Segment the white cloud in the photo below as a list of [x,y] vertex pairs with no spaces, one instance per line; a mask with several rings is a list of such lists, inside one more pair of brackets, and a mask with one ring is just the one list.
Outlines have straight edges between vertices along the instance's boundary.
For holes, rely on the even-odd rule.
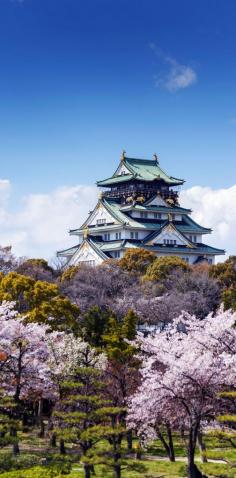
[[197,82],[197,75],[193,68],[187,65],[181,64],[175,59],[167,55],[159,48],[153,43],[151,43],[150,47],[154,53],[164,64],[168,65],[168,71],[159,74],[156,79],[155,84],[158,87],[163,87],[171,92],[175,92],[180,89],[184,89],[192,85]]
[[[47,194],[31,194],[22,199],[18,212],[13,214],[9,212],[11,186],[8,180],[0,180],[0,242],[2,246],[12,245],[14,254],[31,257],[41,257],[50,258],[54,256],[56,251],[76,244],[76,236],[69,237],[68,229],[79,227],[87,216],[88,212],[95,207],[98,191],[95,186],[78,185],[69,187],[65,186],[57,189]],[[196,186],[181,192],[180,199],[181,205],[191,208],[193,211],[192,218],[204,226],[213,228],[213,235],[204,237],[205,243],[221,248],[226,249],[228,254],[234,254],[236,250],[235,244],[236,224],[236,185],[229,188],[214,190],[208,187]],[[225,260],[223,256],[220,260]]]
[[[31,257],[41,257],[52,258],[57,250],[72,246],[76,243],[76,237],[69,237],[68,232],[69,229],[79,227],[87,216],[90,209],[94,207],[97,197],[97,188],[92,186],[86,186],[80,185],[72,187],[62,187],[53,191],[49,194],[32,194],[25,197],[22,201],[21,206],[18,212],[14,214],[9,213],[7,208],[6,193],[5,189],[1,187],[2,182],[0,181],[0,242],[1,246],[12,245],[14,254]],[[1,208],[2,202],[5,206]]]
[[[204,240],[209,244],[226,250],[227,255],[231,255],[236,254],[236,242],[235,238],[236,234],[236,210],[235,206],[236,202],[236,185],[226,189],[216,189],[216,190],[206,187],[196,186],[181,192],[180,200],[183,206],[191,208],[193,211],[192,218],[204,226],[213,228],[213,232],[211,236],[206,236]],[[222,255],[219,260],[225,260]]]

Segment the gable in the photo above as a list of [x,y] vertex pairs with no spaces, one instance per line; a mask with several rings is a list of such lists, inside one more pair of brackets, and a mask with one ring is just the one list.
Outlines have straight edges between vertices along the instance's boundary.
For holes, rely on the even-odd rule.
[[194,247],[189,240],[178,231],[172,224],[169,224],[163,228],[160,233],[158,233],[148,242],[146,243],[149,245],[153,245],[157,244],[168,245],[185,246],[193,248]]
[[119,165],[119,166],[115,173],[115,176],[119,176],[123,175],[128,174],[130,175],[130,171],[127,168],[123,162]]
[[97,265],[102,264],[103,260],[100,256],[91,246],[86,240],[82,244],[72,257],[69,262],[68,266],[77,265],[83,263],[89,265]]
[[147,201],[144,205],[153,206],[162,206],[169,207],[168,205],[160,195],[156,195],[156,196],[151,199],[152,200]]
[[100,202],[99,202],[97,206],[92,213],[88,218],[83,227],[88,226],[100,226],[108,224],[119,224],[119,223],[107,210],[104,205]]

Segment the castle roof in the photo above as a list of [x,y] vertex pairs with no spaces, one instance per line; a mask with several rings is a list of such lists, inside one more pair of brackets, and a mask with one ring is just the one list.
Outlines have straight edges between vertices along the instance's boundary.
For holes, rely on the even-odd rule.
[[[100,204],[109,212],[116,222],[109,224],[105,224],[102,226],[89,226],[90,216],[79,229],[70,230],[70,235],[76,235],[83,232],[84,228],[88,227],[95,232],[100,232],[107,229],[108,225],[110,230],[119,228],[120,226],[140,230],[151,230],[155,233],[168,223],[168,220],[158,220],[132,217],[128,212],[126,208],[122,208],[120,204],[116,201],[114,199],[102,198],[98,203],[94,211],[98,208]],[[185,213],[182,217],[182,221],[173,221],[180,232],[184,234],[186,233],[195,234],[195,233],[202,234],[207,234],[211,232],[211,229],[201,226],[186,214],[187,210],[183,209]],[[168,213],[169,212],[173,214],[178,212],[182,212],[182,208],[175,207],[171,208],[167,208],[159,206],[155,207],[153,206],[151,211],[155,210]],[[138,207],[142,208],[142,206]],[[146,210],[146,208],[142,209]]]
[[[167,185],[174,186],[180,185],[184,183],[184,180],[173,177],[164,172],[162,168],[161,168],[157,159],[151,160],[131,158],[128,158],[124,156],[121,161],[119,166],[112,177],[101,181],[98,181],[97,184],[100,187],[107,187],[132,180],[143,181],[151,182],[160,180],[164,181]],[[120,169],[123,165],[124,169],[121,175],[120,173]]]

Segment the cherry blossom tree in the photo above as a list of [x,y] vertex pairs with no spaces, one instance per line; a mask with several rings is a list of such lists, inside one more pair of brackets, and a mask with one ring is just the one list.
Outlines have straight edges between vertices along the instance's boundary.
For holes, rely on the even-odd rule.
[[[38,404],[38,410],[41,410],[42,398],[52,398],[52,383],[50,375],[50,370],[46,362],[49,354],[45,339],[47,334],[47,327],[34,323],[24,323],[24,317],[20,317],[15,309],[15,302],[3,302],[0,308],[0,386],[3,396],[11,398],[15,404],[10,410],[6,408],[5,413],[11,418],[19,420],[25,416],[25,409],[28,403],[28,412],[33,403]],[[16,441],[14,449],[18,451],[18,446]],[[12,433],[16,436],[16,429],[12,429]],[[43,425],[40,415],[39,424]]]
[[200,475],[194,461],[195,449],[198,435],[203,425],[213,420],[220,409],[221,403],[219,392],[235,385],[236,373],[236,331],[234,327],[236,319],[236,314],[229,311],[224,312],[220,311],[216,316],[210,315],[202,321],[186,313],[182,314],[163,330],[145,338],[139,334],[138,341],[141,350],[143,365],[141,370],[142,378],[141,385],[130,401],[129,416],[130,427],[138,429],[139,435],[147,439],[153,438],[158,435],[160,424],[168,423],[173,428],[184,429],[188,437],[187,443],[188,473],[189,478],[195,478]]

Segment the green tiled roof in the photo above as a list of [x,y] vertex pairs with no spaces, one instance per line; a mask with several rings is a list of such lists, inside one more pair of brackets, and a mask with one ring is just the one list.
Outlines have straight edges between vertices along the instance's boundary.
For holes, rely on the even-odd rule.
[[133,179],[151,182],[155,180],[162,180],[169,185],[180,185],[184,183],[184,180],[173,177],[166,174],[160,166],[157,160],[150,160],[130,158],[125,157],[123,160],[124,165],[130,174],[117,175],[117,170],[112,177],[105,180],[99,181],[97,183],[98,186],[108,186],[120,183],[129,181]]
[[203,244],[197,244],[195,248],[190,248],[186,246],[172,247],[171,247],[156,245],[147,246],[141,242],[130,242],[127,240],[124,245],[125,250],[126,249],[136,247],[144,247],[145,249],[152,250],[152,251],[173,254],[174,256],[175,252],[176,252],[192,254],[217,254],[215,255],[225,254],[225,250],[220,249],[210,246]]
[[74,254],[78,249],[80,245],[79,243],[78,245],[71,247],[67,249],[63,250],[57,252],[57,256],[62,257],[70,255],[70,256]]
[[125,241],[123,240],[119,241],[112,241],[100,243],[96,243],[97,247],[101,248],[99,249],[105,252],[106,251],[110,251],[120,249],[124,247]]
[[[119,226],[137,229],[138,230],[149,230],[157,231],[161,228],[168,223],[168,221],[154,222],[147,222],[138,218],[133,218],[127,214],[128,211],[124,210],[121,206],[117,201],[113,199],[103,198],[102,203],[107,210],[114,218],[120,224],[97,226],[91,228],[91,232],[95,231],[94,233],[105,230],[117,229]],[[194,221],[186,214],[185,214],[182,221],[173,221],[178,230],[183,233],[194,233],[203,234],[210,233],[212,229],[205,228],[199,225]],[[74,235],[82,233],[87,221],[86,221],[82,227],[74,230],[70,230],[70,234]],[[170,212],[180,212],[179,208],[170,208]],[[162,207],[161,212],[168,212],[169,208]],[[141,210],[147,210],[143,206],[137,206]]]
[[181,214],[179,213],[185,214],[189,214],[192,212],[191,209],[188,209],[176,206],[171,207],[163,206],[147,206],[136,204],[135,205],[131,205],[122,207],[121,210],[123,212],[128,212],[134,210],[134,211],[138,211],[159,212],[164,213]]

